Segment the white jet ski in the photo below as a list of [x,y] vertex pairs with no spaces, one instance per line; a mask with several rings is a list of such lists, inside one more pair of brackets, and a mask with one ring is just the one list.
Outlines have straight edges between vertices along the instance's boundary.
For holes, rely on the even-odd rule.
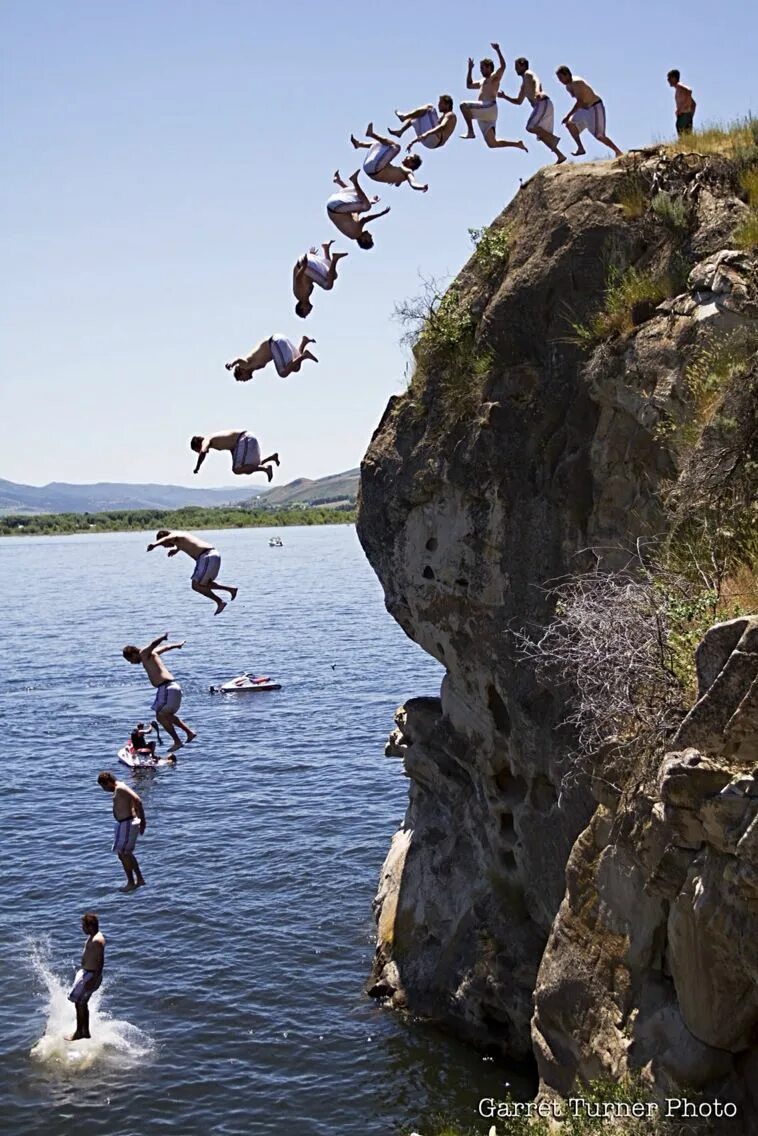
[[235,694],[240,693],[249,693],[281,690],[281,685],[267,676],[258,676],[252,675],[244,671],[241,675],[219,686],[212,685],[209,689],[211,693]]
[[151,759],[148,753],[140,753],[135,751],[131,742],[129,740],[118,752],[118,757],[119,761],[128,767],[134,769],[154,769],[158,767],[175,764],[175,758],[171,758],[166,756],[156,755],[156,759]]

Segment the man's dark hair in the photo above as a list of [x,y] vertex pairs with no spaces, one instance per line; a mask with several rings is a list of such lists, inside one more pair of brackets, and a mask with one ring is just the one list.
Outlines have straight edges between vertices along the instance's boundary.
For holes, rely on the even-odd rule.
[[560,65],[556,70],[556,75],[560,76],[562,74],[568,75],[571,79],[572,73],[570,68],[564,65]]
[[681,75],[680,71],[677,69],[673,69],[668,72],[667,78],[672,79],[677,83],[680,81]]
[[103,787],[112,783],[115,783],[116,779],[112,772],[108,771],[101,771],[98,776],[97,780],[99,785]]
[[135,652],[139,655],[139,648],[133,645],[128,645],[123,648],[122,655],[125,659],[129,659],[129,655],[133,655]]
[[169,535],[170,535],[170,530],[161,529],[157,531],[156,535],[156,539],[160,540]]
[[454,103],[453,99],[449,94],[445,94],[440,96],[440,103],[445,103],[445,108],[448,112],[453,109]]
[[529,60],[525,57],[520,57],[515,60],[515,65],[523,65],[527,70],[529,67]]
[[86,912],[82,918],[82,924],[90,934],[96,934],[99,930],[99,920],[97,915],[93,912]]
[[369,249],[373,247],[374,243],[373,237],[371,233],[363,229],[356,239],[356,242],[361,249]]
[[488,57],[484,57],[480,62],[480,67],[482,68],[486,65],[488,65],[494,70],[495,65],[493,60]]
[[199,452],[201,449],[203,440],[202,436],[192,436],[190,443],[190,448],[195,452]]
[[412,154],[405,158],[403,164],[409,169],[416,170],[421,166],[422,160],[420,156],[416,154]]

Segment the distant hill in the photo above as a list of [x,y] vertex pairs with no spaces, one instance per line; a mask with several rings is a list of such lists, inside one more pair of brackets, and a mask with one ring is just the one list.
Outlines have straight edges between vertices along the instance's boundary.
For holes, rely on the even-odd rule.
[[41,487],[23,485],[0,479],[0,515],[58,513],[68,512],[85,513],[131,509],[173,509],[189,506],[212,507],[232,504],[237,505],[255,502],[257,494],[249,485],[244,488],[223,488],[211,489],[152,484],[97,483],[80,485],[54,482]]
[[298,505],[309,506],[349,504],[355,503],[357,496],[360,472],[358,468],[314,480],[303,478],[297,479],[283,486],[264,491],[250,503],[257,507],[274,508],[290,507]]
[[53,482],[41,487],[29,486],[0,479],[0,515],[31,515],[65,513],[92,513],[121,510],[178,509],[186,506],[213,507],[228,505],[280,508],[301,505],[306,506],[354,504],[357,497],[359,470],[355,469],[315,480],[300,478],[286,485],[269,490],[247,487],[209,489],[153,484],[104,483],[78,484]]

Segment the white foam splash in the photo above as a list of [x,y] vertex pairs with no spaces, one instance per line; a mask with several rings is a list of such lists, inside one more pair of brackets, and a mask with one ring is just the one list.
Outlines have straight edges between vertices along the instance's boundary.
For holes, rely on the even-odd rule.
[[65,1038],[75,1030],[75,1008],[66,998],[74,977],[64,986],[50,967],[50,946],[36,943],[31,946],[31,964],[36,977],[44,984],[47,992],[45,1032],[29,1052],[33,1060],[58,1071],[68,1070],[79,1072],[89,1069],[96,1065],[117,1065],[120,1069],[144,1063],[154,1049],[152,1040],[148,1035],[128,1022],[113,1018],[101,1008],[104,990],[102,986],[92,997],[89,1004],[91,1039],[68,1042]]

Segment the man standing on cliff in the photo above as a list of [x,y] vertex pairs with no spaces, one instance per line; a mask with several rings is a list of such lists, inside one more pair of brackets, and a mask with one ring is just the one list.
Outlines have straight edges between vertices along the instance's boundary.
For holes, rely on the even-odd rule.
[[467,132],[460,137],[471,140],[475,137],[473,125],[474,120],[478,124],[486,145],[491,148],[512,147],[527,151],[524,142],[499,139],[495,136],[498,111],[497,100],[500,84],[506,68],[506,63],[498,43],[490,44],[497,53],[499,64],[496,70],[493,60],[486,58],[480,61],[481,81],[474,81],[473,76],[474,59],[469,58],[466,85],[469,90],[479,90],[479,100],[462,102],[460,108],[467,127]]
[[696,104],[693,95],[692,89],[681,82],[680,70],[672,69],[667,76],[668,85],[674,89],[675,95],[676,128],[679,137],[693,133],[693,123]]
[[176,731],[176,725],[185,733],[187,744],[198,735],[177,716],[182,700],[182,689],[164,663],[161,657],[166,651],[183,648],[185,642],[161,645],[168,639],[168,632],[141,649],[132,645],[124,647],[122,653],[124,658],[131,664],[142,664],[149,679],[156,691],[155,699],[152,708],[159,722],[171,737],[174,744],[168,751],[168,755],[174,754],[183,745]]
[[156,540],[147,546],[148,553],[158,547],[165,547],[168,551],[168,557],[176,556],[181,551],[195,560],[195,567],[191,579],[191,585],[193,590],[215,602],[217,615],[226,608],[226,602],[216,595],[216,591],[228,593],[232,602],[236,597],[238,589],[218,583],[216,579],[221,567],[221,558],[214,546],[184,531],[171,532],[167,530],[159,530],[156,534]]
[[568,66],[560,66],[556,72],[558,78],[575,100],[574,105],[562,121],[569,131],[577,146],[573,156],[581,156],[587,153],[581,141],[581,133],[586,129],[599,141],[613,150],[616,156],[621,156],[622,152],[606,133],[606,120],[604,103],[601,98],[585,80],[578,76],[574,76]]

